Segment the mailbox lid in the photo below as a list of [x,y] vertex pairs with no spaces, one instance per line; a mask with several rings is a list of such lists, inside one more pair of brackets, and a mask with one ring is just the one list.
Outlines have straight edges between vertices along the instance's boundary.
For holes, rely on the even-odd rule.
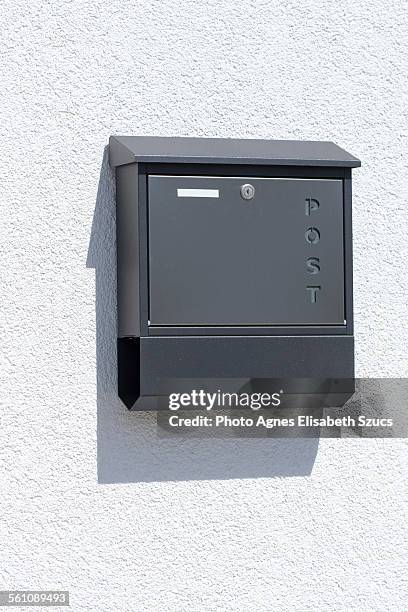
[[[149,175],[148,180],[149,271],[149,324],[155,326],[316,326],[345,324],[344,291],[343,180],[334,179],[175,176]],[[256,190],[253,199],[243,199],[241,189],[247,183]]]
[[361,166],[361,161],[334,143],[323,141],[264,140],[254,139],[210,138],[182,137],[120,136],[110,136],[110,162],[113,167],[137,162],[170,163],[253,164],[262,165],[321,166],[351,168]]

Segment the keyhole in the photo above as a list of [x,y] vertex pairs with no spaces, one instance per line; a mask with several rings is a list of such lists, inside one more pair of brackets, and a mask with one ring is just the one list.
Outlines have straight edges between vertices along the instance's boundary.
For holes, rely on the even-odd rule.
[[254,198],[255,193],[255,189],[253,185],[249,184],[245,184],[243,185],[242,185],[240,190],[241,196],[244,200],[250,200]]

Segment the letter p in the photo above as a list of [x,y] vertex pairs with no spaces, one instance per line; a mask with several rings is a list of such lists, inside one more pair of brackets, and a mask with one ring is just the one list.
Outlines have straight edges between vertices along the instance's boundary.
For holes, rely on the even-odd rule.
[[306,198],[305,203],[305,212],[306,216],[310,216],[312,212],[314,212],[318,210],[320,206],[320,205],[319,201],[313,198]]

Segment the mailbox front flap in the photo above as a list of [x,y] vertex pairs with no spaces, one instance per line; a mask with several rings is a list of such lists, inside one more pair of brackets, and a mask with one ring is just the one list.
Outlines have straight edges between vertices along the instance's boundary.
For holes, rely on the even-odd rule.
[[149,311],[150,326],[285,326],[344,325],[343,181],[339,179],[319,179],[179,176],[149,175],[148,180],[149,265]]

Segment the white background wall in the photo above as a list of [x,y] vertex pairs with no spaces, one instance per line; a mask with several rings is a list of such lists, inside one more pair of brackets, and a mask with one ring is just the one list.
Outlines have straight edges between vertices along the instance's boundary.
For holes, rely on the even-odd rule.
[[1,366],[0,461],[1,465],[0,588],[65,588],[71,591],[71,609],[76,611],[285,610],[402,612],[408,608],[407,553],[407,440],[293,442],[251,441],[185,442],[157,440],[153,415],[128,413],[115,396],[114,193],[111,173],[102,156],[110,134],[182,135],[333,140],[363,160],[363,167],[354,173],[355,304],[358,375],[407,377],[408,203],[407,159],[408,19],[404,0],[328,1],[215,0],[134,2],[6,0],[1,8],[0,85],[1,90],[0,169],[2,211],[1,234]]

